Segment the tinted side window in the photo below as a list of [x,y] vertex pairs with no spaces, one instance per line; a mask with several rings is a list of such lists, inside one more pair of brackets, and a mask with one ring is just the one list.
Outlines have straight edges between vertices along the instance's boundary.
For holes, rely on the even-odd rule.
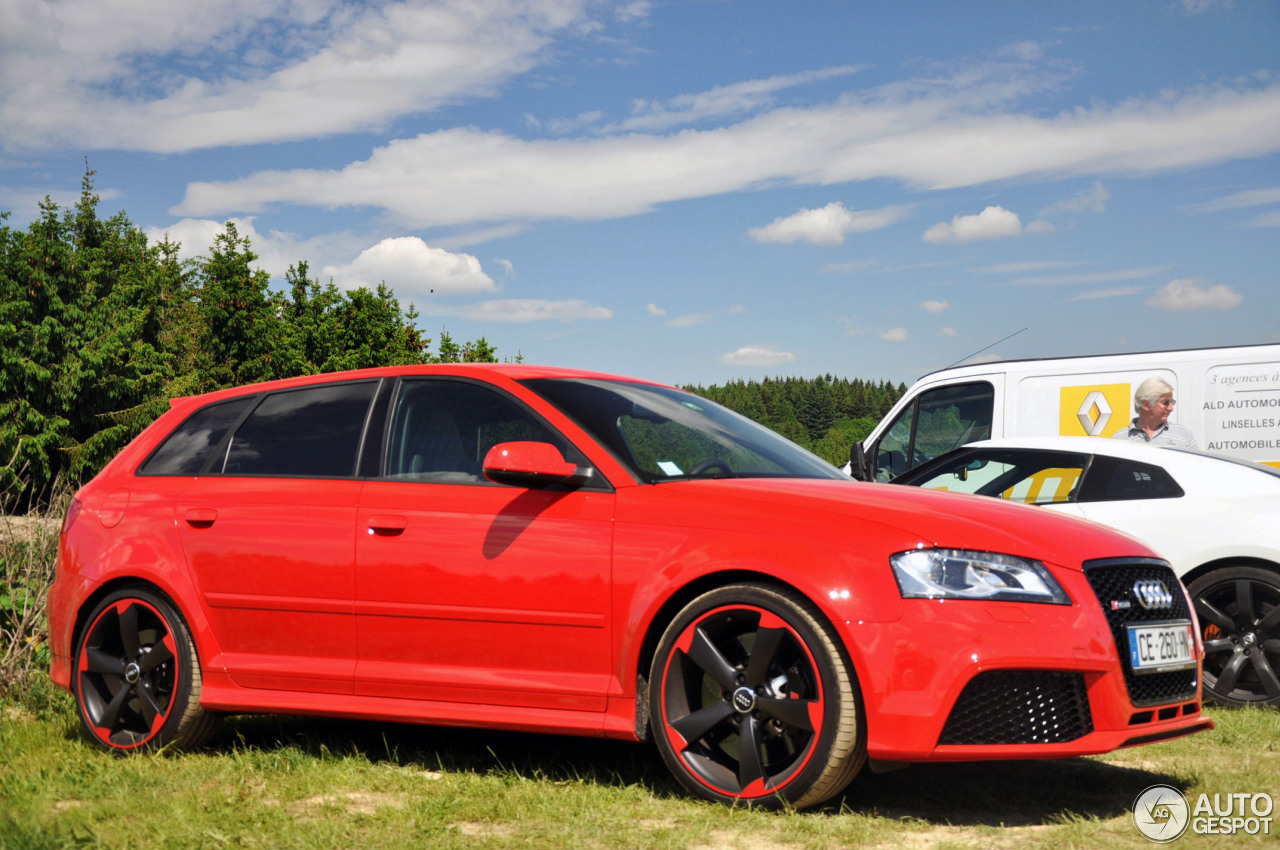
[[142,475],[197,475],[204,470],[223,441],[228,431],[257,400],[258,396],[254,395],[210,405],[197,411],[171,433],[137,471]]
[[1142,499],[1178,498],[1184,495],[1184,491],[1165,470],[1159,467],[1118,458],[1098,456],[1094,459],[1078,501],[1087,502]]
[[914,400],[906,407],[886,430],[877,447],[875,464],[874,481],[885,482],[904,473],[909,467],[907,460],[909,453],[916,407]]
[[584,460],[566,441],[514,400],[488,388],[462,380],[404,380],[395,401],[389,437],[386,470],[387,478],[448,483],[483,483],[482,466],[486,453],[497,443],[512,441],[535,441],[553,443],[568,460],[583,464]]
[[236,432],[229,447],[223,472],[227,474],[323,477],[354,476],[357,456],[369,406],[377,386],[376,381],[324,385],[275,393],[265,398]]

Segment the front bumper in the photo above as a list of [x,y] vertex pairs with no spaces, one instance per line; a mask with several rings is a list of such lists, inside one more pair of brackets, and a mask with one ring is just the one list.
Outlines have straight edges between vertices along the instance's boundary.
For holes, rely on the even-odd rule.
[[1196,645],[1197,666],[1172,675],[1168,699],[1135,698],[1151,680],[1137,682],[1119,653],[1114,632],[1088,579],[1078,571],[1054,572],[1074,603],[1066,605],[911,599],[903,601],[902,617],[888,624],[846,620],[842,627],[857,666],[866,709],[869,757],[876,760],[894,762],[1056,758],[1105,753],[1118,748],[1165,740],[1213,728],[1213,721],[1201,714],[1200,685],[1201,646]]

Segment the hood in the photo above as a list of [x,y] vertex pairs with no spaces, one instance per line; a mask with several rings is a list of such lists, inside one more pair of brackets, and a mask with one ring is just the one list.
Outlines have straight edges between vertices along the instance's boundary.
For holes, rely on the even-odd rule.
[[905,547],[954,548],[996,552],[1032,558],[1079,570],[1084,561],[1100,558],[1158,557],[1149,547],[1134,538],[1092,522],[1029,506],[986,497],[874,483],[823,480],[758,478],[704,480],[655,485],[659,487],[688,488],[703,506],[713,503],[727,507],[735,503],[748,516],[771,516],[770,525],[781,529],[792,524],[816,525],[848,540],[857,540],[859,530],[874,526],[897,531]]

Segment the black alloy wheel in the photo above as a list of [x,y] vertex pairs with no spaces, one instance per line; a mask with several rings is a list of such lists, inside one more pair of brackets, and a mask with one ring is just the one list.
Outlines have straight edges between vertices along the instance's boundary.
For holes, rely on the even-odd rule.
[[199,708],[201,675],[196,652],[187,626],[172,604],[160,595],[145,588],[131,588],[110,594],[96,606],[81,632],[75,652],[73,682],[83,733],[95,745],[117,752],[160,748],[170,744],[182,749],[200,745],[216,727],[216,717]]
[[811,806],[835,795],[846,786],[866,760],[865,733],[853,672],[829,625],[810,602],[790,591],[758,583],[730,585],[704,594],[687,605],[666,629],[654,659],[650,682],[650,710],[659,749],[670,770],[693,794],[718,802],[742,802],[766,808]]
[[1205,650],[1203,682],[1206,699],[1225,706],[1263,705],[1280,706],[1280,574],[1259,567],[1237,566],[1217,570],[1194,581],[1188,588],[1195,605]]

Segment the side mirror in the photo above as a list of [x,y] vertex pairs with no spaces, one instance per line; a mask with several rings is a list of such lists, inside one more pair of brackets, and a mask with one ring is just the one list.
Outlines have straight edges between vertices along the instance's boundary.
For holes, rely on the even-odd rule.
[[555,446],[542,442],[521,441],[496,444],[488,451],[483,462],[483,473],[486,479],[498,483],[530,488],[547,486],[564,481],[579,471],[577,465],[566,460]]
[[850,454],[850,473],[853,478],[857,480],[866,481],[870,480],[869,478],[864,445],[862,441],[855,441],[851,447]]

